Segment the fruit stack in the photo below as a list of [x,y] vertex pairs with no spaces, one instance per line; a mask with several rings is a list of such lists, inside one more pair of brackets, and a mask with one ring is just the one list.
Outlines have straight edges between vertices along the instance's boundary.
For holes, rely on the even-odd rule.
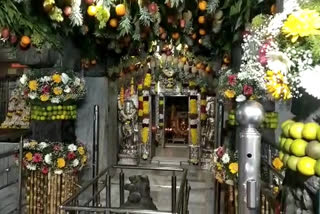
[[77,117],[77,106],[75,105],[51,105],[46,107],[40,106],[32,106],[31,117],[31,119],[36,120],[43,120],[41,121],[48,120],[75,120]]
[[[261,128],[263,128],[276,129],[278,125],[278,113],[276,112],[268,112],[266,113],[265,114],[265,118],[262,124],[261,123]],[[228,124],[231,126],[236,126],[239,124],[236,121],[236,117],[234,109],[229,112],[228,119]]]
[[318,123],[312,122],[308,123],[296,122],[292,120],[288,120],[281,124],[282,134],[279,145],[280,149],[279,156],[282,161],[286,167],[294,171],[296,171],[306,176],[320,175],[320,128]]

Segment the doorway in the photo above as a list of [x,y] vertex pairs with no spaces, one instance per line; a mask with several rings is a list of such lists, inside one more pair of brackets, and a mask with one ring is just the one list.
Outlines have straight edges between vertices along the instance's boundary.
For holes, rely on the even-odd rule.
[[189,142],[189,121],[188,117],[189,105],[189,96],[165,96],[163,109],[164,115],[164,131],[161,137],[164,138],[160,140],[164,143],[157,147],[155,157],[152,159],[165,162],[169,162],[172,164],[179,164],[183,161],[187,161],[189,156],[188,146]]

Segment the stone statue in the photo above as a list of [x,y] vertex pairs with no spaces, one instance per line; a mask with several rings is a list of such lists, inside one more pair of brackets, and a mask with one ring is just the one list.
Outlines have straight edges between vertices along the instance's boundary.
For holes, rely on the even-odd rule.
[[202,153],[201,160],[201,167],[204,169],[210,169],[210,164],[213,152],[213,148],[215,137],[215,102],[214,97],[209,97],[207,100],[207,118],[203,126],[202,125],[201,134]]
[[148,177],[149,176],[136,175],[134,176],[130,176],[129,178],[130,184],[126,184],[124,189],[129,191],[129,195],[127,200],[121,207],[121,208],[130,209],[136,209],[153,210],[157,210],[157,208],[153,202],[153,201],[150,195],[150,183]]
[[119,120],[121,124],[121,129],[120,127],[122,138],[121,140],[120,138],[120,142],[121,150],[119,156],[119,164],[134,165],[138,164],[137,163],[137,152],[138,130],[138,125],[137,121],[138,117],[137,113],[137,109],[133,101],[134,100],[125,100],[123,107],[119,104]]

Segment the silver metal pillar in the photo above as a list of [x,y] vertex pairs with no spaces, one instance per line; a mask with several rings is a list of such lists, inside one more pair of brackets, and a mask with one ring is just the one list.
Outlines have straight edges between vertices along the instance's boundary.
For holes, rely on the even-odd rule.
[[[94,105],[94,115],[93,134],[93,138],[92,157],[92,162],[93,166],[92,171],[92,178],[95,178],[99,173],[99,107],[98,105]],[[100,198],[99,196],[95,196],[98,190],[98,183],[95,183],[93,186],[92,195],[94,198],[93,197],[93,202],[94,206],[97,206],[100,202]]]
[[261,187],[260,178],[261,149],[261,135],[256,128],[260,125],[263,120],[264,116],[264,111],[263,106],[259,103],[251,100],[244,103],[237,109],[236,113],[236,117],[241,127],[239,141],[239,181],[238,185],[239,193],[238,199],[239,209],[239,214],[255,214],[260,213],[260,191]]

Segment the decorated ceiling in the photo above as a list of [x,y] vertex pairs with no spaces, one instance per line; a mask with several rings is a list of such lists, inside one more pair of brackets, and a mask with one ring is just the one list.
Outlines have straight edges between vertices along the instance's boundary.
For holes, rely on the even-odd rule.
[[173,45],[186,44],[192,52],[198,55],[219,56],[229,52],[233,44],[241,40],[244,26],[255,13],[262,12],[262,7],[269,11],[271,1],[233,0],[156,0],[152,1],[144,0],[36,0],[9,0],[0,2],[0,21],[2,46],[17,46],[24,49],[33,46],[39,49],[50,47],[60,48],[65,37],[71,38],[82,51],[82,55],[90,59],[99,59],[111,54],[120,55],[138,55],[150,51],[154,42]]

